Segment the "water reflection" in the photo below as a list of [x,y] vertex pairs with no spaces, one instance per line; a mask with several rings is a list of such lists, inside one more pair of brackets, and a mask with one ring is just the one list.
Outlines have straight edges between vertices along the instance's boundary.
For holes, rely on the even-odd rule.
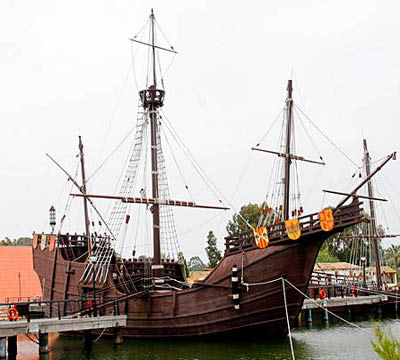
[[[143,360],[228,360],[240,360],[273,359],[278,360],[291,359],[289,343],[287,339],[279,340],[261,339],[263,338],[228,341],[216,341],[152,340],[126,340],[123,346],[114,347],[112,339],[101,338],[99,342],[94,342],[91,349],[84,349],[82,339],[51,335],[50,340],[50,353],[47,358],[39,358],[45,360],[128,360],[132,359]],[[296,359],[353,359],[378,359],[373,353],[371,345],[373,324],[369,321],[356,323],[364,329],[364,332],[345,325],[334,324],[315,326],[311,329],[304,328],[294,330],[293,335]],[[39,360],[37,345],[24,338],[19,338],[18,359],[31,360]],[[396,320],[388,320],[381,323],[384,330],[390,329],[396,337],[400,339],[400,322]]]

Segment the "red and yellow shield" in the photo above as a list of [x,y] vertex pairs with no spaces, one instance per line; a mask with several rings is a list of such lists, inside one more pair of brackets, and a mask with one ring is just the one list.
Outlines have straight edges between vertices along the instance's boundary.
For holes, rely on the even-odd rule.
[[323,231],[329,231],[333,230],[334,226],[334,219],[333,214],[331,209],[326,209],[318,213],[320,214],[319,215],[320,225]]
[[286,230],[287,234],[290,239],[295,240],[299,239],[301,235],[301,231],[298,219],[296,218],[297,219],[286,220],[285,222]]
[[268,234],[266,227],[260,227],[253,230],[254,238],[257,246],[262,249],[267,247],[269,243]]

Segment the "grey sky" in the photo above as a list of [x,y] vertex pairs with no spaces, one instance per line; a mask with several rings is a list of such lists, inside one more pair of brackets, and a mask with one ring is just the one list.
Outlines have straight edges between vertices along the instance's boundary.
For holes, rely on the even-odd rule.
[[[164,111],[203,168],[227,197],[231,197],[250,152],[284,105],[286,82],[293,72],[296,81],[294,98],[316,124],[350,157],[361,164],[363,137],[367,138],[372,156],[376,160],[397,149],[399,144],[400,50],[398,45],[400,5],[397,1],[115,1],[2,1],[0,5],[0,109],[2,144],[0,173],[1,181],[0,235],[15,238],[48,229],[48,208],[54,203],[60,216],[66,201],[65,177],[43,155],[48,151],[71,172],[75,171],[78,134],[83,137],[90,174],[136,122],[137,95],[133,77],[129,77],[112,123],[111,119],[125,78],[131,64],[131,45],[128,39],[136,33],[147,19],[151,6],[164,31],[179,53],[165,80],[167,93]],[[323,205],[321,189],[330,187],[355,172],[354,166],[336,151],[314,131],[313,138],[327,163],[312,193],[305,202],[305,213],[317,211],[324,205],[338,202],[334,196],[326,197]],[[246,202],[263,201],[271,158],[262,154],[253,154],[246,174],[233,201],[237,207]],[[209,229],[215,230],[221,245],[229,212],[180,237],[181,246],[188,257],[199,254],[204,258],[205,237]],[[113,190],[127,147],[125,145],[93,179],[91,190],[104,194]],[[176,213],[179,234],[214,216],[215,212],[178,209]],[[176,155],[182,164],[196,199],[208,203],[215,201],[180,155]],[[399,218],[391,205],[385,205],[381,222],[393,232],[400,232]],[[384,168],[385,175],[396,189],[400,188],[400,167],[396,161]],[[305,196],[319,171],[312,167],[301,166]],[[80,201],[75,199],[70,231],[82,229]],[[381,195],[390,196],[396,207],[400,198],[382,178]],[[179,199],[185,196],[180,181],[170,191]],[[171,170],[171,183],[177,176],[176,170]]]

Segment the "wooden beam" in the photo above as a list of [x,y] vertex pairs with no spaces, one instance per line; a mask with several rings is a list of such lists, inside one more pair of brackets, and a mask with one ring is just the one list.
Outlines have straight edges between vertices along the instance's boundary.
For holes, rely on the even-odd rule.
[[321,165],[327,165],[325,164],[327,163],[318,161],[310,160],[306,159],[302,156],[291,154],[278,152],[270,150],[262,149],[255,147],[250,148],[253,150],[279,155],[278,156],[280,157],[293,159]]
[[175,54],[178,54],[176,53],[178,52],[173,49],[169,49],[165,48],[155,45],[144,42],[134,39],[129,39],[129,40],[140,44],[145,45],[152,47],[169,52],[171,52]]
[[360,195],[356,194],[352,194],[348,193],[340,192],[329,190],[321,190],[326,193],[330,193],[340,195],[351,196],[360,198],[373,200],[380,201],[387,201],[387,199],[373,197]]
[[162,205],[177,206],[197,208],[211,209],[224,210],[229,210],[229,208],[225,207],[205,205],[199,205],[193,202],[187,201],[176,200],[162,199],[149,198],[135,197],[127,197],[106,195],[88,194],[77,193],[73,193],[72,196],[96,198],[114,200],[119,200],[126,203],[133,203],[151,205]]

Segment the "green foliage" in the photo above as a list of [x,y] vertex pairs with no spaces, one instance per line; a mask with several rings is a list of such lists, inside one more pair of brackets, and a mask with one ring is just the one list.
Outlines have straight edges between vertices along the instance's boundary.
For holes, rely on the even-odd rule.
[[31,246],[32,244],[33,239],[28,237],[22,237],[17,240],[16,239],[12,240],[10,238],[6,237],[4,239],[0,240],[0,246]]
[[[370,224],[368,223],[362,223],[347,228],[342,232],[332,236],[326,240],[324,246],[327,246],[329,250],[329,254],[337,258],[342,262],[348,262],[350,258],[351,248],[352,250],[352,244],[356,241],[358,242],[358,248],[371,249],[370,242],[371,240],[367,238],[363,239],[357,239],[357,240],[351,238],[352,235],[369,234],[370,232],[369,228]],[[366,259],[371,259],[371,263],[366,266],[370,266],[375,263],[375,254],[373,250],[370,254],[366,254]],[[385,233],[383,227],[379,225],[377,228],[377,235],[384,235]],[[381,239],[377,239],[379,248],[382,250],[381,243]],[[368,218],[367,214],[363,213],[362,215]],[[342,236],[350,238],[342,239]]]
[[340,261],[337,257],[330,254],[329,251],[329,247],[324,244],[321,249],[318,255],[317,262],[318,263],[329,263],[338,262]]
[[7,237],[6,236],[4,240],[3,238],[0,242],[0,246],[15,246],[16,244],[16,240],[11,240],[11,239]]
[[393,260],[394,264],[393,263],[396,272],[397,280],[398,278],[398,261],[400,257],[400,246],[398,245],[394,245],[392,244],[389,248],[385,250],[385,252],[384,257],[387,259]]
[[242,206],[239,212],[241,216],[234,214],[231,220],[227,223],[226,229],[229,235],[232,236],[251,230],[243,219],[243,218],[251,224],[251,226],[256,227],[261,214],[263,205],[249,203],[249,204]]
[[33,239],[28,237],[22,237],[18,239],[16,243],[16,246],[32,246]]
[[188,278],[189,274],[189,269],[185,258],[182,251],[177,254],[178,258],[178,262],[182,263],[184,265],[185,273]]
[[204,270],[205,266],[205,265],[201,259],[197,256],[190,258],[189,262],[188,263],[188,267],[190,271],[200,271]]
[[377,341],[371,341],[372,346],[374,351],[384,360],[400,360],[400,342],[396,339],[394,337],[389,329],[388,335],[384,333],[378,324],[376,324],[374,331],[375,336]]
[[205,248],[208,260],[209,260],[209,267],[214,268],[221,259],[222,257],[221,252],[217,247],[217,239],[214,235],[212,231],[209,231],[209,233],[207,237],[207,247]]

